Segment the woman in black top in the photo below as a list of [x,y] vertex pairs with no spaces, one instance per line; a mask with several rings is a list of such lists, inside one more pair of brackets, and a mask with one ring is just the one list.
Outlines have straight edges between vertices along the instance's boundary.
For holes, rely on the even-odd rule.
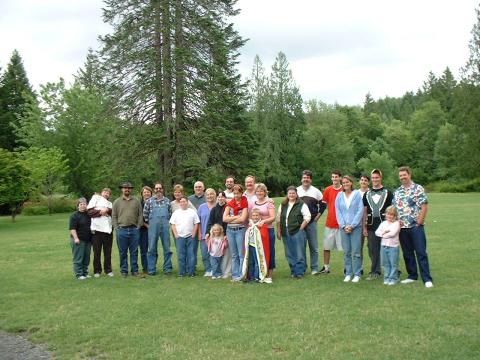
[[[218,193],[216,206],[212,208],[207,225],[206,232],[206,238],[207,242],[210,235],[210,231],[211,227],[215,224],[219,224],[223,227],[224,235],[226,232],[227,223],[223,222],[223,215],[227,200],[225,193],[222,191]],[[221,267],[223,278],[229,278],[231,275],[231,253],[228,247],[227,247],[224,252],[222,259]]]
[[72,250],[73,262],[73,270],[77,279],[82,280],[91,277],[88,274],[88,268],[90,260],[91,244],[91,240],[92,236],[90,228],[91,223],[91,219],[87,214],[87,201],[84,197],[77,200],[77,211],[71,215],[69,224],[70,234],[70,242]]

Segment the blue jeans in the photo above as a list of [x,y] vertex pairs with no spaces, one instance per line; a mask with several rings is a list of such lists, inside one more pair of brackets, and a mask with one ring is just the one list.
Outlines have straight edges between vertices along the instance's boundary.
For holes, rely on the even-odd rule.
[[275,253],[275,235],[274,228],[269,228],[268,231],[269,236],[270,256],[270,263],[266,265],[268,265],[268,269],[271,270],[272,270],[276,268]]
[[288,230],[284,236],[285,253],[290,269],[291,275],[296,276],[303,276],[305,272],[306,268],[306,264],[304,254],[306,239],[304,230],[299,230],[298,232],[292,235],[288,234]]
[[212,268],[210,260],[210,255],[208,249],[207,243],[206,243],[205,239],[201,241],[200,242],[201,251],[202,257],[202,261],[204,265],[206,273],[207,272],[211,272],[212,270]]
[[148,273],[155,274],[157,270],[158,251],[157,250],[159,236],[161,240],[163,252],[163,273],[171,273],[172,269],[172,260],[171,262],[172,252],[170,249],[170,238],[168,218],[161,217],[159,218],[150,220],[148,232]]
[[399,252],[399,247],[381,246],[381,253],[382,263],[384,270],[384,282],[398,282],[398,274]]
[[251,246],[248,246],[249,255],[248,262],[248,279],[251,280],[258,280],[260,279],[259,274],[259,267],[258,260],[256,255],[256,251],[255,247]]
[[143,227],[141,229],[140,227],[139,241],[140,255],[143,272],[148,271],[148,262],[147,258],[148,242],[148,229]]
[[210,259],[212,274],[213,277],[221,277],[222,275],[221,267],[222,257],[216,257],[210,256]]
[[227,227],[226,233],[230,250],[232,254],[232,277],[233,279],[241,277],[243,261],[244,253],[244,247],[245,227]]
[[196,235],[191,238],[193,238],[194,254],[194,266],[195,268],[197,264],[198,252],[199,242],[198,235]]
[[130,255],[130,263],[131,273],[138,273],[138,249],[139,233],[139,229],[135,227],[119,227],[116,231],[116,237],[117,245],[119,250],[120,266],[120,270],[122,274],[128,274],[128,261],[127,257],[129,251]]
[[305,245],[304,254],[305,261],[306,259],[306,246],[308,242],[308,244],[310,255],[310,266],[312,271],[318,271],[318,243],[317,226],[317,222],[311,222],[305,229],[306,241]]
[[426,247],[426,238],[424,228],[423,226],[415,226],[411,228],[402,228],[400,232],[399,237],[408,276],[409,279],[418,280],[417,261],[420,268],[420,272],[423,282],[432,281],[432,278],[430,274],[428,258]]
[[187,274],[190,276],[194,276],[194,242],[192,236],[186,237],[179,237],[175,239],[176,245],[178,262],[179,270],[179,275],[183,276]]
[[[361,276],[362,265],[361,254],[361,247],[362,227],[358,226],[352,230],[352,232],[347,234],[344,229],[340,230],[342,245],[344,252],[344,259],[345,275],[356,276]],[[353,269],[352,266],[352,255],[353,257]]]

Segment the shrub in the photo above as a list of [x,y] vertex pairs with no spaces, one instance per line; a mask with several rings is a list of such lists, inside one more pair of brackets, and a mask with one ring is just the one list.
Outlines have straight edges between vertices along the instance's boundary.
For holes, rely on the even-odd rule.
[[22,214],[29,216],[36,215],[43,215],[48,214],[48,207],[43,205],[28,205],[23,208]]
[[[76,208],[76,200],[74,200],[65,196],[56,196],[52,198],[51,209],[52,213],[58,213],[73,212]],[[41,215],[48,214],[48,199],[44,197],[39,200],[25,203],[24,208],[22,212],[25,215]]]
[[436,192],[451,193],[476,192],[480,192],[480,178],[476,178],[474,179],[454,182],[446,180],[440,181],[431,184],[426,188],[430,191]]

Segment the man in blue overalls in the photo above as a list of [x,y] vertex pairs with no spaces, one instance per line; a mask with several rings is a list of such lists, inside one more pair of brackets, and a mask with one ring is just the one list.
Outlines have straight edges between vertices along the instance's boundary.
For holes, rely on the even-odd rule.
[[155,196],[153,196],[146,201],[144,206],[143,213],[145,223],[148,224],[148,250],[147,254],[148,270],[148,274],[152,276],[156,274],[156,266],[158,257],[157,246],[159,237],[161,238],[164,258],[163,267],[163,274],[170,275],[172,271],[172,263],[171,259],[172,253],[170,248],[169,219],[171,215],[171,211],[170,200],[164,196],[164,192],[162,184],[157,182],[154,187]]

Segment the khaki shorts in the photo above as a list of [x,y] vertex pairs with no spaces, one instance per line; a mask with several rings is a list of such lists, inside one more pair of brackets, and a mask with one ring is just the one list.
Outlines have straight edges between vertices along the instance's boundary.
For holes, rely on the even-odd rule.
[[341,251],[343,250],[342,245],[340,231],[341,230],[337,228],[333,228],[325,227],[323,246],[324,250],[337,250]]

